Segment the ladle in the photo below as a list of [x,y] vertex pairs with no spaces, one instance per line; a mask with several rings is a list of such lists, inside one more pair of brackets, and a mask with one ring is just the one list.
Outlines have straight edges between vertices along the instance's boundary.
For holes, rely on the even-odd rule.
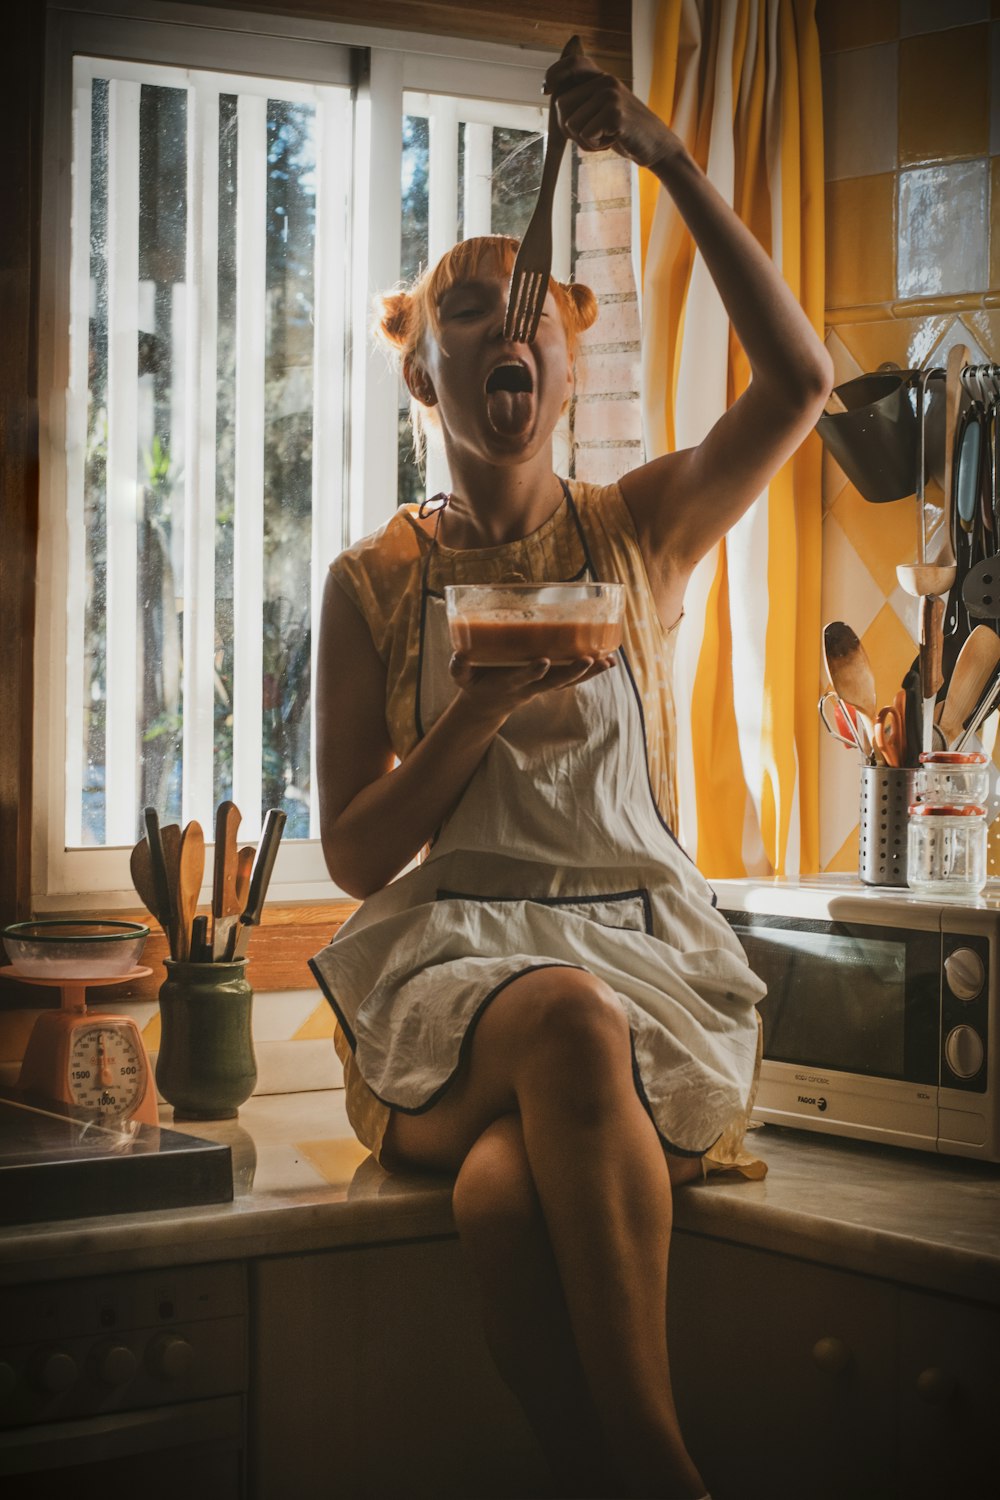
[[[897,565],[897,577],[902,589],[916,597],[946,594],[954,584],[957,571],[957,564],[952,542],[952,510],[954,499],[954,447],[963,390],[962,371],[968,360],[968,349],[962,344],[956,344],[949,352],[946,365],[942,543],[937,560],[934,564],[924,562],[922,545],[920,560],[914,565]],[[918,468],[918,498],[920,533],[922,541],[924,498],[923,453]],[[924,397],[920,385],[921,407]]]
[[844,704],[858,711],[870,743],[873,723],[876,712],[876,697],[874,677],[867,654],[853,629],[844,622],[836,621],[825,625],[823,635],[824,657],[826,668],[835,692]]
[[1000,661],[1000,638],[989,626],[981,625],[974,628],[964,643],[955,664],[938,724],[947,744],[951,744],[961,734],[966,720],[978,704],[984,689]]

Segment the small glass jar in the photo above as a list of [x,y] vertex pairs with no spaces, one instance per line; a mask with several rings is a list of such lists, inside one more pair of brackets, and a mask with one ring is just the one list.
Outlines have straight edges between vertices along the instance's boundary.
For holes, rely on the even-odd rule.
[[915,802],[947,805],[986,805],[989,796],[990,774],[987,756],[980,752],[935,751],[922,753],[914,778]]
[[907,858],[907,884],[915,894],[945,900],[960,900],[980,895],[986,883],[987,833],[984,807],[973,804],[925,803],[911,804],[909,811]]

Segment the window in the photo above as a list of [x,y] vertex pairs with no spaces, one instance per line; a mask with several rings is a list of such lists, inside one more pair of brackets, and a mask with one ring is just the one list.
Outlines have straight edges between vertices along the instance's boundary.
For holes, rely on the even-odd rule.
[[[400,386],[368,339],[372,295],[435,258],[457,238],[493,230],[520,234],[535,201],[547,118],[537,86],[547,60],[504,48],[203,10],[181,23],[146,18],[132,5],[126,18],[53,12],[47,121],[43,359],[47,363],[48,435],[43,482],[42,555],[53,560],[40,584],[38,704],[36,729],[35,906],[71,905],[75,892],[99,892],[105,905],[133,903],[127,860],[149,802],[165,822],[198,819],[211,837],[214,806],[231,796],[243,812],[242,839],[253,840],[267,806],[282,806],[289,817],[272,893],[315,900],[334,894],[319,851],[313,727],[313,653],[325,568],[338,550],[425,490],[405,430]],[[555,271],[569,273],[569,189],[563,180]],[[445,484],[438,455],[428,454],[428,493]]]

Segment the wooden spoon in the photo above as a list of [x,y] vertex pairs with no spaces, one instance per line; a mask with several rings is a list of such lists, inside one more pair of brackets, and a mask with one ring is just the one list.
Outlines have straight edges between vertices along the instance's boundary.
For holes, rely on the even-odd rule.
[[989,626],[981,625],[974,628],[963,645],[955,664],[938,724],[949,746],[961,733],[965,722],[979,701],[983,690],[1000,661],[1000,638]]
[[192,925],[204,874],[205,862],[205,844],[203,832],[199,824],[193,820],[185,827],[180,840],[177,888],[177,930],[179,959],[186,961],[190,958]]
[[865,727],[869,730],[876,713],[876,698],[874,676],[865,650],[853,629],[842,621],[826,624],[823,634],[825,664],[834,689],[843,702],[859,710],[867,722]]

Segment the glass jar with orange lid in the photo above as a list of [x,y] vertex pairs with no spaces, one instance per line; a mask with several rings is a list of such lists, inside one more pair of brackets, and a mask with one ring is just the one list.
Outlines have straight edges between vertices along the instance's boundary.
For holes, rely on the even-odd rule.
[[907,853],[907,885],[916,894],[942,900],[961,900],[978,896],[986,885],[987,833],[985,807],[969,802],[926,802],[913,803],[909,809]]

